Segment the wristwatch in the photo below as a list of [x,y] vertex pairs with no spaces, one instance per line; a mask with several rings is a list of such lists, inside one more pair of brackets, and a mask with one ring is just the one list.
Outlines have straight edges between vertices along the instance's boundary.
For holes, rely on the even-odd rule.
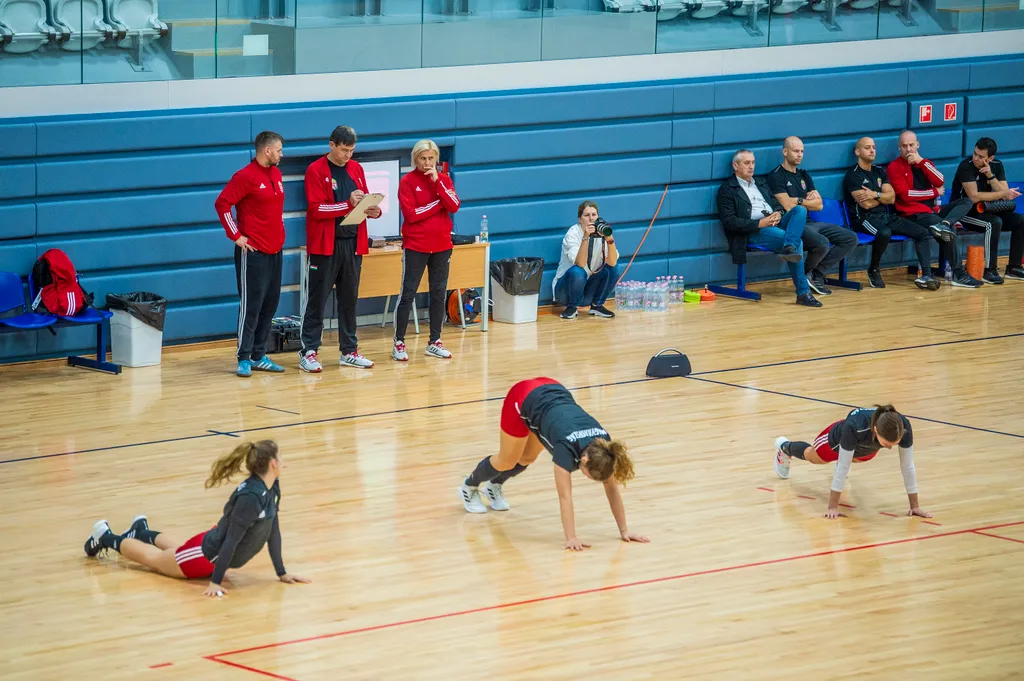
[[876,199],[880,200],[882,193],[878,191],[876,191]]
[[804,201],[804,199],[802,198],[798,198],[797,203],[798,206],[803,205]]

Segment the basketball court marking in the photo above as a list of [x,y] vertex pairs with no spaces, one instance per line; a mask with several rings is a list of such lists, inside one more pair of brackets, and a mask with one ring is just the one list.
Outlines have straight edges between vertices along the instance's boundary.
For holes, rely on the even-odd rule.
[[[229,431],[208,431],[203,434],[183,436],[152,441],[129,443],[79,450],[0,460],[0,465],[18,463],[81,454],[94,453],[159,444],[164,444],[220,436],[238,437],[242,434],[285,428],[332,423],[357,419],[394,415],[426,410],[491,402],[505,399],[501,396],[408,408],[390,411],[351,415]],[[1024,333],[1002,335],[876,350],[795,360],[766,364],[694,373],[687,377],[695,380],[819,402],[850,408],[856,406],[831,401],[700,378],[706,375],[836,359],[857,356],[862,356],[949,345],[1021,337]],[[911,418],[929,422],[1024,439],[1024,435],[1015,434],[907,415]],[[666,379],[646,378],[635,379],[568,388],[571,391],[634,384]]]
[[224,658],[253,652],[383,630],[489,612],[569,598],[685,579],[828,556],[940,538],[972,534],[1011,541],[1024,544],[1024,541],[987,533],[988,530],[1024,525],[1024,521],[1015,521],[970,528],[815,552],[780,558],[666,576],[528,599],[400,621],[362,627],[308,637],[255,646],[202,656],[204,659],[283,681],[295,681],[299,680],[228,660]]
[[[840,406],[852,409],[859,406],[824,399],[761,388],[697,377],[690,375],[688,379],[736,388],[755,391],[763,393]],[[942,425],[1016,438],[1024,440],[1024,434],[1012,433],[963,424],[961,424],[908,414],[904,414],[907,418]]]

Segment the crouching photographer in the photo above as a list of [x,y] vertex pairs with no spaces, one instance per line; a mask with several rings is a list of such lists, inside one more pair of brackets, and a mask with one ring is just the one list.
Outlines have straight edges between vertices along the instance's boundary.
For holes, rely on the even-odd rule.
[[578,316],[578,307],[589,307],[589,315],[610,319],[616,315],[603,305],[613,291],[619,277],[618,261],[619,257],[610,225],[599,217],[598,206],[594,201],[582,201],[578,208],[578,223],[569,228],[562,241],[561,256],[553,284],[553,294],[556,305],[566,306],[560,318],[573,319]]

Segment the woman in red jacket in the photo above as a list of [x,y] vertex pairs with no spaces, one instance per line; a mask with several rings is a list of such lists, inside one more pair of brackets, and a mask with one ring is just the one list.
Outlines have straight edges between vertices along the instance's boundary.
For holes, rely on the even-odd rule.
[[425,268],[428,272],[429,294],[430,339],[425,351],[426,355],[445,359],[453,357],[440,341],[441,330],[445,314],[445,296],[453,244],[451,239],[452,225],[451,215],[459,209],[460,202],[450,177],[437,169],[439,154],[438,146],[431,140],[421,140],[412,149],[412,159],[415,169],[401,179],[398,192],[399,203],[404,220],[402,229],[403,245],[403,290],[396,313],[394,346],[392,356],[395,361],[409,361],[404,339],[414,298]]

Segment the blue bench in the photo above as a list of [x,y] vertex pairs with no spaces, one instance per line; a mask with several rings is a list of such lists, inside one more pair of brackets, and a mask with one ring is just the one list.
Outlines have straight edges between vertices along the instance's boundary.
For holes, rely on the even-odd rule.
[[[96,359],[74,356],[68,356],[67,365],[83,367],[114,374],[121,374],[121,366],[106,361],[106,351],[110,312],[89,307],[79,315],[71,317],[47,314],[43,315],[31,311],[24,298],[24,288],[20,275],[9,272],[0,272],[0,313],[16,312],[14,315],[0,318],[0,333],[10,333],[46,329],[56,336],[56,329],[78,327],[91,324],[96,326]],[[36,293],[34,283],[30,276],[29,281],[29,297],[34,300]]]
[[[733,287],[718,285],[708,285],[708,289],[716,294],[756,301],[761,299],[760,293],[748,290],[746,284],[745,264],[738,264],[737,269],[737,285]],[[809,213],[809,220],[836,224],[850,229],[846,219],[846,211],[840,202],[830,199],[823,199],[823,211],[814,211]],[[860,283],[849,280],[847,276],[847,265],[845,257],[839,264],[839,279],[827,278],[826,283],[833,286],[859,291],[863,287]],[[747,252],[772,252],[769,248],[757,245],[748,245]],[[875,238],[870,235],[857,233],[859,243],[871,243]],[[893,235],[892,241],[903,240],[906,238]]]

